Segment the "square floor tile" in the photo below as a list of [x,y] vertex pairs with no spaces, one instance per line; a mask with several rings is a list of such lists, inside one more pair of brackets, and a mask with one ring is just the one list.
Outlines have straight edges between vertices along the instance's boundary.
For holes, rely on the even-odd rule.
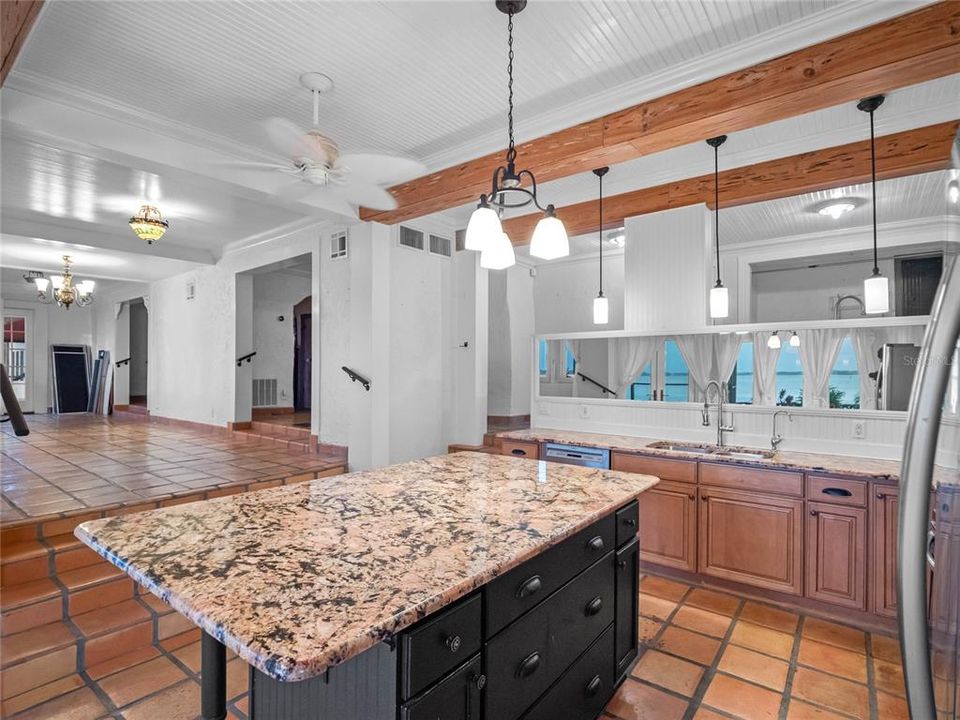
[[801,639],[800,649],[797,660],[799,664],[812,667],[818,670],[863,683],[867,683],[867,658],[859,653],[832,645],[811,640],[808,636]]
[[689,589],[688,585],[656,576],[646,575],[641,578],[640,585],[640,591],[642,595],[652,595],[676,602],[680,600],[686,593]]
[[673,691],[684,696],[691,697],[694,693],[704,672],[704,668],[690,662],[653,650],[648,650],[643,655],[631,674],[637,678]]
[[740,604],[740,599],[735,596],[701,588],[697,588],[690,592],[685,600],[685,604],[690,605],[715,612],[721,614],[732,616],[736,611]]
[[731,617],[693,606],[683,605],[672,618],[672,624],[707,635],[722,638],[726,633],[732,621]]
[[107,677],[99,682],[101,688],[118,707],[123,707],[186,678],[185,674],[167,658],[160,657]]
[[734,645],[728,645],[725,649],[717,668],[725,673],[739,677],[780,692],[784,690],[789,667],[787,662],[781,661],[745,648]]
[[799,619],[799,615],[755,602],[747,601],[740,614],[739,619],[789,634],[793,634],[796,630]]
[[802,633],[805,636],[817,641],[833,645],[865,654],[865,633],[855,628],[816,618],[807,617],[804,622]]
[[659,649],[703,665],[711,665],[721,645],[719,640],[701,635],[675,626],[670,626],[662,633]]
[[754,650],[786,660],[791,657],[794,640],[793,636],[761,626],[738,620],[730,639],[731,643]]
[[641,595],[639,599],[640,614],[661,621],[666,620],[676,608],[676,603],[656,596],[648,595]]
[[687,708],[687,702],[628,677],[620,687],[606,708],[606,712],[620,720],[681,720]]
[[781,694],[723,674],[716,674],[702,699],[704,704],[739,717],[755,720],[777,720],[782,698]]
[[792,688],[792,696],[857,718],[868,718],[869,712],[868,687],[841,678],[800,666],[795,673]]
[[905,696],[905,689],[903,675],[901,666],[874,658],[873,662],[874,666],[874,679],[877,689],[898,696]]

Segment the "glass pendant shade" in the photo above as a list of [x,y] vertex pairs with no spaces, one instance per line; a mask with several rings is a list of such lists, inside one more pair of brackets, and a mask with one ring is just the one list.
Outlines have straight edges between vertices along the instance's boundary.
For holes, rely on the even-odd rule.
[[51,278],[51,282],[54,290],[60,290],[63,286],[64,280],[62,275],[53,275]]
[[789,343],[790,346],[795,348],[800,347],[800,339],[799,335],[795,332],[793,332],[790,338]]
[[593,323],[597,325],[606,325],[609,321],[609,307],[608,298],[601,293],[593,300]]
[[500,219],[496,212],[488,205],[482,203],[472,214],[467,227],[465,241],[465,249],[475,251],[484,251],[488,244],[494,243],[503,232]]
[[95,281],[91,280],[85,280],[80,282],[77,287],[80,293],[84,295],[88,295],[93,293],[95,286]]
[[889,312],[889,300],[888,279],[880,274],[875,274],[864,281],[864,298],[865,312],[868,314],[880,314]]
[[46,278],[39,278],[34,278],[34,282],[36,286],[38,292],[42,293],[46,292],[50,284],[50,280]]
[[134,216],[129,219],[128,223],[134,233],[139,238],[149,244],[163,237],[169,226],[168,222],[164,220],[161,213],[156,207],[149,205],[143,205]]
[[770,337],[767,342],[767,347],[771,349],[781,349],[781,341],[777,333],[775,331]]
[[713,287],[710,291],[710,314],[711,318],[724,318],[728,317],[729,311],[729,297],[728,290],[723,284]]
[[494,270],[504,269],[515,265],[515,255],[512,243],[506,233],[500,232],[498,236],[483,249],[480,256],[480,264],[482,268]]
[[569,240],[563,222],[548,209],[548,213],[538,222],[533,234],[530,247],[530,255],[545,260],[550,260],[569,256]]

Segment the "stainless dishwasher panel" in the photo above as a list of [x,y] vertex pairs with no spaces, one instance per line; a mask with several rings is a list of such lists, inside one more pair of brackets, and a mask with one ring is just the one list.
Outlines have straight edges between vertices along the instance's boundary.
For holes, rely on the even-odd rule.
[[610,454],[609,449],[552,443],[545,443],[544,452],[542,459],[548,461],[604,469],[610,469]]

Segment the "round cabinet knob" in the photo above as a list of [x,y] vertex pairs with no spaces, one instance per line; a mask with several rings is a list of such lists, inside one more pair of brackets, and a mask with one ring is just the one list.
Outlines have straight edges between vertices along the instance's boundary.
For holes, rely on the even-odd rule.
[[454,653],[458,652],[461,647],[462,643],[462,639],[459,635],[455,635],[447,638],[446,643],[450,651]]
[[623,518],[623,522],[626,526],[631,527],[632,527],[636,526],[636,520],[633,518]]
[[602,681],[599,675],[596,675],[588,682],[584,690],[585,697],[593,697],[598,693],[602,686]]
[[486,684],[487,679],[484,674],[477,675],[471,675],[471,681],[475,686],[479,690],[483,690]]
[[818,515],[818,511],[816,510],[810,510],[809,513],[812,516],[816,516]]

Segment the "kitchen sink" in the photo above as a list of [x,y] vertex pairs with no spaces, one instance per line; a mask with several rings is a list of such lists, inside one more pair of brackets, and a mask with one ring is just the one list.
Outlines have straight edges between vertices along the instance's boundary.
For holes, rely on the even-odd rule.
[[687,445],[663,441],[659,442],[651,443],[648,447],[657,449],[661,449],[679,452],[699,454],[714,454],[718,447],[709,445]]
[[776,453],[771,450],[761,450],[732,446],[726,446],[722,447],[710,444],[685,444],[666,441],[661,441],[649,444],[649,448],[704,455],[709,455],[747,461],[758,461],[772,459]]

